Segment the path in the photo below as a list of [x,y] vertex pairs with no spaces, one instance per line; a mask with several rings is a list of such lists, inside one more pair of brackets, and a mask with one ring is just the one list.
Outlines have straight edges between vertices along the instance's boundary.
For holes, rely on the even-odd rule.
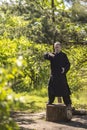
[[45,112],[37,113],[32,113],[20,112],[16,112],[15,114],[14,112],[14,116],[13,114],[15,120],[18,124],[20,126],[21,130],[86,130],[87,128],[87,115],[79,116],[73,116],[72,120],[69,122],[60,122],[56,123],[54,122],[50,122],[46,121],[46,117],[45,119],[46,114]]

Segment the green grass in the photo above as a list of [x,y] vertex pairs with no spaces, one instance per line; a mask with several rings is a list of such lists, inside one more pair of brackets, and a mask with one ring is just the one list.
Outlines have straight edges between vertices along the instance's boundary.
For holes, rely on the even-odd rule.
[[[18,99],[14,106],[14,111],[22,111],[33,112],[37,112],[44,111],[46,108],[46,104],[48,100],[47,89],[48,88],[43,88],[41,89],[34,90],[30,92],[28,92],[15,94],[16,98],[18,98]],[[87,91],[83,90],[85,91],[81,91],[76,94],[73,94],[71,97],[73,104],[73,106],[77,109],[81,108],[82,109],[87,109],[87,101],[86,99],[87,95]],[[54,103],[57,103],[57,98],[56,98]]]
[[74,107],[78,109],[87,109],[87,89],[85,89],[80,91],[79,91],[73,95],[72,94],[72,99]]
[[47,101],[48,99],[47,92],[46,88],[42,88],[41,90],[34,90],[30,92],[28,92],[16,94],[14,95],[19,99],[19,103],[18,100],[14,106],[14,110],[17,111],[25,111],[32,112],[41,111],[45,110]]

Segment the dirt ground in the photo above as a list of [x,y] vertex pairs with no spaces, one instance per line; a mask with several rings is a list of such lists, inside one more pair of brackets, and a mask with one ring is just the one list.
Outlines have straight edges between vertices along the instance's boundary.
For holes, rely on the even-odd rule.
[[69,122],[52,122],[46,121],[46,112],[34,113],[21,112],[17,112],[13,114],[15,120],[18,124],[21,130],[86,130],[87,128],[87,115],[79,115],[81,116],[77,115],[74,115],[71,121]]

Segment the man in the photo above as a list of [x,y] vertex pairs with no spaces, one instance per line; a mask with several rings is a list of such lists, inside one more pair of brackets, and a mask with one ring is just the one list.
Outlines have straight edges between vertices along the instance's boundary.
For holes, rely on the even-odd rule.
[[70,94],[71,94],[67,81],[66,74],[70,68],[70,63],[68,59],[66,54],[65,53],[61,51],[61,46],[60,42],[56,42],[55,44],[54,42],[54,52],[52,53],[48,53],[44,54],[44,58],[50,61],[51,69],[51,74],[48,86],[48,93],[49,99],[48,104],[52,104],[54,101],[56,96],[57,97],[62,97],[65,105],[69,107],[71,107],[71,103]]

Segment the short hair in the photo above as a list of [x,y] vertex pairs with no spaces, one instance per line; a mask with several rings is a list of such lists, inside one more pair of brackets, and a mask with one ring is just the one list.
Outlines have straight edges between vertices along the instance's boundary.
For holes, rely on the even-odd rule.
[[54,46],[57,45],[61,45],[61,43],[60,42],[56,42],[55,41]]

